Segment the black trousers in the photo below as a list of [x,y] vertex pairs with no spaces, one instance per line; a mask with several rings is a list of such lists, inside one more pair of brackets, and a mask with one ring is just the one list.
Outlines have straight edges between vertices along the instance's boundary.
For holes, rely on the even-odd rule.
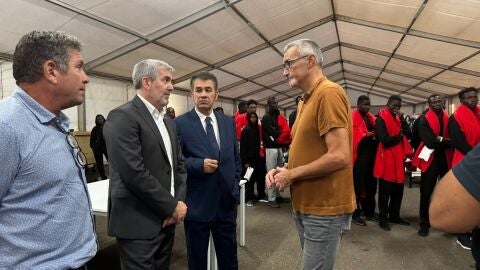
[[108,161],[108,156],[106,151],[94,151],[94,156],[96,163],[96,167],[101,178],[102,179],[107,179],[105,172],[103,160],[103,156],[104,154],[106,158]]
[[[245,193],[246,201],[255,199],[255,195],[254,191],[255,183],[257,184],[257,188],[258,198],[261,199],[265,198],[266,194],[265,193],[265,179],[266,171],[265,160],[262,161],[264,162],[260,161],[256,164],[255,165],[254,170],[250,179],[251,180],[246,183],[246,187]],[[242,175],[243,176],[245,172],[245,169]]]
[[420,226],[425,227],[430,227],[429,218],[429,206],[432,193],[438,180],[445,175],[448,171],[448,166],[444,152],[442,152],[434,156],[431,164],[426,172],[422,173],[421,177],[420,190],[420,205],[419,212],[421,220]]
[[[373,170],[375,159],[375,155],[371,154],[369,155],[359,155],[356,160],[353,170],[354,184],[355,196],[356,194],[357,209],[354,213],[354,215],[358,216],[360,207],[364,210],[365,215],[372,217],[374,214],[376,205],[375,198],[376,193],[377,189],[377,180],[373,176]],[[366,199],[362,200],[362,192],[365,191],[365,198]]]
[[209,239],[211,233],[215,248],[219,270],[238,270],[236,231],[237,208],[227,211],[220,207],[214,220],[207,222],[202,222],[187,220],[184,221],[184,225],[187,249],[188,266],[189,270],[207,270],[207,262]]
[[403,183],[396,183],[390,182],[380,178],[379,181],[379,192],[378,196],[379,216],[380,220],[385,220],[389,218],[392,219],[396,219],[400,217],[400,210],[403,197],[404,185]]
[[165,270],[169,269],[172,250],[174,242],[175,230],[175,225],[171,225],[162,229],[158,235],[151,239],[127,239],[117,238],[121,265],[121,270],[135,270],[146,269]]

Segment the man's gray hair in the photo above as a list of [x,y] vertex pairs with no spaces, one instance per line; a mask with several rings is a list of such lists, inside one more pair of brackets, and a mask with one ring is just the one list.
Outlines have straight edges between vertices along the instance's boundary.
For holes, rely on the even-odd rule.
[[158,73],[158,67],[167,70],[171,72],[175,71],[173,67],[167,63],[163,61],[154,59],[147,59],[139,62],[134,66],[132,74],[132,79],[135,89],[141,89],[142,85],[142,77],[146,77],[151,80],[156,80]]
[[26,34],[21,38],[16,46],[13,56],[13,75],[18,86],[21,83],[34,83],[40,80],[43,75],[43,65],[45,62],[50,60],[55,62],[60,72],[65,73],[68,71],[68,65],[70,57],[70,50],[76,50],[80,52],[82,45],[80,40],[73,36],[57,31],[50,31],[36,30]]
[[284,53],[288,50],[293,47],[297,47],[299,51],[299,56],[303,56],[307,55],[312,54],[314,55],[319,65],[322,66],[323,60],[323,54],[320,47],[319,47],[317,43],[312,40],[308,39],[301,39],[290,42],[284,48]]

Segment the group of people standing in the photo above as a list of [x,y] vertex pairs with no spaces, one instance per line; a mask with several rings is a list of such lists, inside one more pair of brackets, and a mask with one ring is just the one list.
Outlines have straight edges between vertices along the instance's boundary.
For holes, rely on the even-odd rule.
[[[437,182],[470,151],[480,143],[480,110],[478,106],[478,89],[471,87],[460,90],[458,94],[460,105],[450,118],[445,110],[445,101],[443,97],[437,94],[433,94],[427,98],[428,107],[416,120],[411,130],[400,111],[401,101],[400,96],[391,96],[388,100],[386,107],[375,116],[369,112],[371,102],[367,96],[360,96],[352,116],[354,127],[354,139],[353,168],[357,208],[353,215],[353,222],[358,225],[366,225],[365,221],[361,216],[361,209],[367,219],[378,221],[381,228],[387,231],[391,229],[390,222],[408,226],[410,224],[399,216],[402,201],[405,175],[404,162],[406,158],[411,158],[413,165],[419,168],[421,172],[419,213],[421,220],[418,232],[419,236],[428,236],[430,227],[429,216],[429,206],[431,197]],[[374,213],[377,182],[378,178],[378,202],[379,214]],[[408,140],[410,137],[419,138],[418,143],[414,143],[412,148]]]
[[[303,252],[301,269],[332,269],[339,249],[341,236],[349,230],[353,211],[356,224],[362,223],[358,209],[363,209],[367,218],[376,219],[375,208],[376,178],[379,182],[379,225],[387,231],[391,223],[408,224],[400,215],[404,179],[403,160],[414,153],[407,140],[409,132],[403,124],[400,97],[392,96],[377,118],[370,114],[368,97],[359,97],[358,108],[352,115],[347,95],[341,87],[325,77],[322,70],[323,55],[318,45],[313,40],[301,39],[289,43],[284,48],[283,73],[291,87],[303,90],[294,124],[291,131],[274,98],[268,99],[268,109],[261,121],[255,112],[256,102],[250,102],[248,111],[234,120],[212,108],[219,95],[217,78],[210,72],[196,73],[190,80],[191,93],[195,107],[190,111],[176,118],[166,116],[166,107],[173,89],[173,67],[161,60],[148,59],[140,61],[133,67],[132,79],[137,95],[130,101],[111,111],[106,120],[99,116],[94,141],[103,133],[109,158],[108,234],[117,239],[122,269],[168,269],[175,235],[175,226],[184,223],[189,269],[207,269],[208,238],[212,236],[220,269],[238,269],[236,233],[237,208],[242,170],[250,166],[258,173],[247,187],[249,199],[253,199],[253,184],[258,183],[258,196],[263,197],[263,182],[267,190],[266,199],[271,207],[278,207],[280,191],[290,187],[294,218]],[[82,47],[78,39],[60,32],[33,31],[20,39],[13,56],[13,73],[17,86],[13,94],[0,102],[0,158],[3,167],[0,176],[0,244],[2,255],[0,268],[53,269],[86,269],[86,263],[96,254],[97,248],[94,222],[85,176],[86,159],[74,137],[68,131],[69,120],[61,110],[82,104],[89,79],[83,68]],[[462,104],[448,121],[440,96],[432,95],[428,100],[430,107],[419,124],[423,145],[416,150],[413,161],[422,169],[422,203],[427,205],[434,183],[450,166],[449,148],[453,147],[453,165],[480,142],[480,114],[477,89],[467,88],[458,93]],[[428,209],[423,205],[421,232],[428,234]],[[285,148],[289,146],[288,163],[283,164]],[[238,129],[241,116],[244,128]],[[354,162],[352,170],[352,147]]]

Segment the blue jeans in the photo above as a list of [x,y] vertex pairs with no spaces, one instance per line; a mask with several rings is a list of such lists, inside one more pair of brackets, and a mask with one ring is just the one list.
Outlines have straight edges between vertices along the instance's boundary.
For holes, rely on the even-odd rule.
[[302,248],[303,249],[302,270],[311,270],[315,269],[328,270],[333,269],[335,260],[340,244],[340,240],[343,234],[350,230],[350,226],[352,214],[346,214],[334,216],[320,216],[304,214],[295,211],[293,214],[296,224]]

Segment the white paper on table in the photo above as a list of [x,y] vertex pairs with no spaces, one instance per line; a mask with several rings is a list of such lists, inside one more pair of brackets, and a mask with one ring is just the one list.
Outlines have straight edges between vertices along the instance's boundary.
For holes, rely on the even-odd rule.
[[420,158],[418,159],[423,159],[424,161],[428,161],[431,155],[434,151],[434,149],[431,149],[429,148],[425,145],[424,145],[418,157]]
[[253,173],[254,169],[252,167],[248,167],[246,170],[246,172],[243,178],[244,180],[245,178],[248,182],[250,180],[251,176]]

